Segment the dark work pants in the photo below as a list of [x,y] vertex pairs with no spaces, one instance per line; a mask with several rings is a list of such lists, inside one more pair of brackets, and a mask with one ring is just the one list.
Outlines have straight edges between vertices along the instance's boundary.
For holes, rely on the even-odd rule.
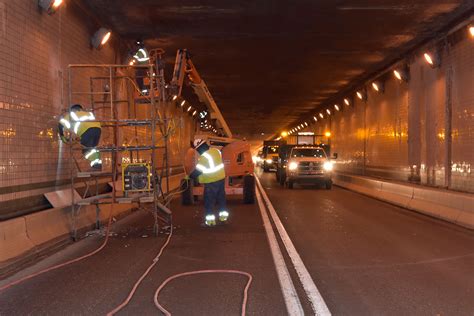
[[211,183],[204,184],[204,199],[205,215],[209,215],[214,213],[213,210],[214,206],[217,205],[217,211],[219,212],[224,210],[228,210],[226,208],[225,184],[225,179],[219,181]]
[[92,128],[90,128],[85,131],[81,136],[81,140],[80,141],[81,145],[88,148],[83,149],[83,154],[85,155],[92,149],[96,147],[99,143],[101,135],[101,129],[96,127]]

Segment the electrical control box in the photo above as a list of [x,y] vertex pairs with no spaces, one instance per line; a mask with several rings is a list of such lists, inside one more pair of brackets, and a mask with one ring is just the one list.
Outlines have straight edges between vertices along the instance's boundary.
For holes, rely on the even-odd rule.
[[151,167],[149,163],[131,163],[127,164],[122,164],[122,186],[124,192],[143,192],[150,191],[152,187],[151,184]]

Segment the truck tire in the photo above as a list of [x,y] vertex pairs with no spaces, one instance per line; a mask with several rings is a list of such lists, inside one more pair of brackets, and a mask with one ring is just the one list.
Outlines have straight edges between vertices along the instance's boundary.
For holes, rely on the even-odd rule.
[[193,187],[193,182],[190,178],[189,180],[183,179],[181,182],[180,188],[182,191],[181,195],[181,199],[182,205],[192,205],[194,204]]
[[288,187],[289,189],[293,189],[294,185],[293,181],[288,181]]
[[255,180],[254,176],[250,175],[245,175],[243,181],[243,200],[244,204],[254,204],[255,202]]
[[331,190],[332,188],[332,180],[327,180],[325,186],[326,190]]

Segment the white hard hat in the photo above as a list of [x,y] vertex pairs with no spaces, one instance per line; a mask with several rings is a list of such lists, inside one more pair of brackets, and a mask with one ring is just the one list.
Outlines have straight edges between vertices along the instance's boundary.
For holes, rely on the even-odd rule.
[[194,148],[197,148],[205,142],[205,140],[201,139],[194,139],[193,146],[194,144]]

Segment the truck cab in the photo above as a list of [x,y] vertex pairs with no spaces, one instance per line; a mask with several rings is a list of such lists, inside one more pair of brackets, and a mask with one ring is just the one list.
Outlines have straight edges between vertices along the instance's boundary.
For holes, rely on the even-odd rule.
[[283,183],[292,190],[294,183],[303,184],[323,184],[327,190],[332,189],[332,175],[333,163],[327,154],[324,148],[319,146],[310,145],[308,146],[296,146],[292,147],[289,153],[285,167],[286,171],[286,176]]

